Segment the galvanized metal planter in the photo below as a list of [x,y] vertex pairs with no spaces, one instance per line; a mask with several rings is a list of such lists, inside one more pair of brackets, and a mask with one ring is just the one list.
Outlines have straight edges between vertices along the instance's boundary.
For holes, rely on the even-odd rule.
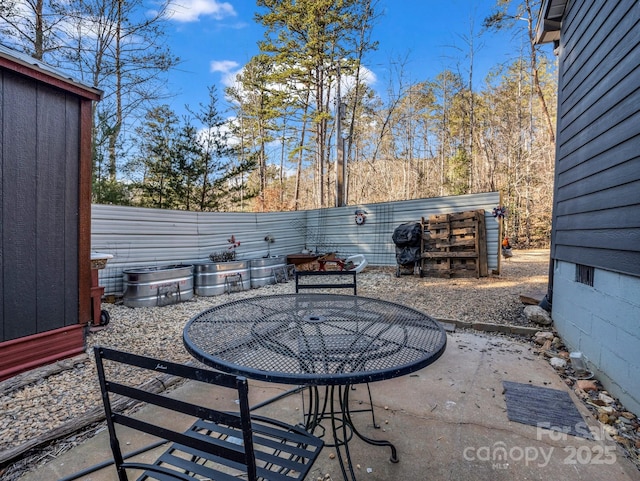
[[273,256],[254,259],[250,260],[251,278],[251,288],[256,288],[275,283],[279,274],[286,275],[286,256]]
[[238,289],[247,290],[251,288],[251,283],[249,265],[249,261],[240,261],[218,262],[203,261],[194,263],[194,275],[195,293],[199,296],[213,296],[218,295]]
[[125,289],[123,297],[124,305],[130,307],[150,307],[167,305],[191,299],[194,293],[193,284],[193,265],[169,265],[168,266],[148,267],[127,269],[123,271]]

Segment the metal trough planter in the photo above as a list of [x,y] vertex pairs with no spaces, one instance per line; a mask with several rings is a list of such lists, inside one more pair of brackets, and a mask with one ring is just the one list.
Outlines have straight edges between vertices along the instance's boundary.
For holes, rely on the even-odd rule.
[[238,289],[247,290],[251,288],[251,283],[249,265],[249,261],[238,261],[216,262],[205,261],[194,263],[194,273],[195,293],[199,296],[213,296],[218,295]]
[[250,260],[251,278],[251,287],[256,288],[275,283],[278,275],[281,274],[286,275],[286,264],[287,266],[286,256],[273,256],[254,259]]
[[168,305],[191,299],[194,293],[193,284],[193,265],[169,265],[168,266],[148,267],[127,269],[123,271],[125,290],[123,296],[124,305],[130,307],[151,307]]

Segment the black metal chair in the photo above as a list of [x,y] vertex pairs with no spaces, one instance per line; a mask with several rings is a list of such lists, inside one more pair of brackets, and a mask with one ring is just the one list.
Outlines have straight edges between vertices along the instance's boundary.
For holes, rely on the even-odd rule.
[[[357,273],[354,271],[301,271],[295,270],[295,292],[297,293],[302,289],[353,289],[353,294],[357,296]],[[300,282],[303,277],[310,277],[312,281]],[[344,278],[352,278],[351,282],[344,282]],[[324,282],[314,282],[314,278],[324,280]],[[334,282],[326,282],[327,279],[330,279]]]
[[[298,293],[301,289],[353,289],[354,296],[357,296],[357,271],[301,271],[295,270],[295,292]],[[381,426],[375,421],[375,415],[370,385],[366,384],[370,405],[370,409],[354,410],[351,412],[371,411],[373,427],[377,429]],[[314,282],[315,279],[330,279],[334,282]],[[312,281],[305,281],[301,282],[301,278],[309,277]],[[344,278],[351,278],[351,282],[344,282]],[[311,353],[307,352],[307,358],[312,359]],[[355,386],[350,387],[355,390]]]
[[[209,479],[219,481],[237,481],[239,475],[248,480],[288,481],[304,479],[321,451],[323,441],[298,427],[265,417],[251,415],[248,400],[248,384],[245,378],[100,347],[94,349],[112,451],[120,481],[128,481],[127,472],[132,470],[143,471],[138,480],[155,479],[163,481]],[[111,364],[125,365],[197,381],[229,389],[239,404],[239,412],[227,412],[154,393],[131,385],[122,369],[113,371]],[[174,443],[152,464],[123,460],[116,425],[126,426]],[[114,394],[161,408],[168,414],[157,415],[151,423],[122,412],[115,412],[112,407]],[[163,421],[175,416],[185,415],[196,420],[186,432],[175,431]],[[112,372],[119,372],[117,382],[108,375]]]

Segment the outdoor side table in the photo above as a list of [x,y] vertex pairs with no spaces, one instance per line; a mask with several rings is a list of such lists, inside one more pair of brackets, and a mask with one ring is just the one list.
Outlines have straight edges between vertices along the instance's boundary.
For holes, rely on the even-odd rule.
[[99,270],[104,269],[108,261],[113,258],[112,254],[93,252],[91,254],[91,291],[90,289],[92,320],[91,327],[95,329],[99,326],[106,326],[110,320],[110,315],[108,311],[101,309],[101,302],[105,287],[99,285]]

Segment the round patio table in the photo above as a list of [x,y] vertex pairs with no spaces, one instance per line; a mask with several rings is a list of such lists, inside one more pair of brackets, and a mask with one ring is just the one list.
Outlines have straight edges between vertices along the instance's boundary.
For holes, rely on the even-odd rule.
[[[184,328],[183,338],[186,349],[198,360],[218,370],[261,381],[309,386],[329,386],[327,396],[331,401],[319,410],[320,402],[317,395],[309,408],[307,426],[312,432],[322,419],[331,418],[336,449],[344,447],[351,476],[355,480],[347,445],[350,435],[345,432],[340,440],[337,430],[347,428],[369,444],[390,446],[392,453],[391,460],[397,462],[396,448],[389,442],[364,437],[353,425],[348,400],[349,386],[399,377],[424,368],[438,359],[446,349],[446,333],[437,321],[420,311],[393,302],[357,296],[310,293],[299,293],[242,299],[211,308],[193,317]],[[334,387],[338,387],[339,411],[333,404]],[[347,474],[339,456],[345,480]]]

